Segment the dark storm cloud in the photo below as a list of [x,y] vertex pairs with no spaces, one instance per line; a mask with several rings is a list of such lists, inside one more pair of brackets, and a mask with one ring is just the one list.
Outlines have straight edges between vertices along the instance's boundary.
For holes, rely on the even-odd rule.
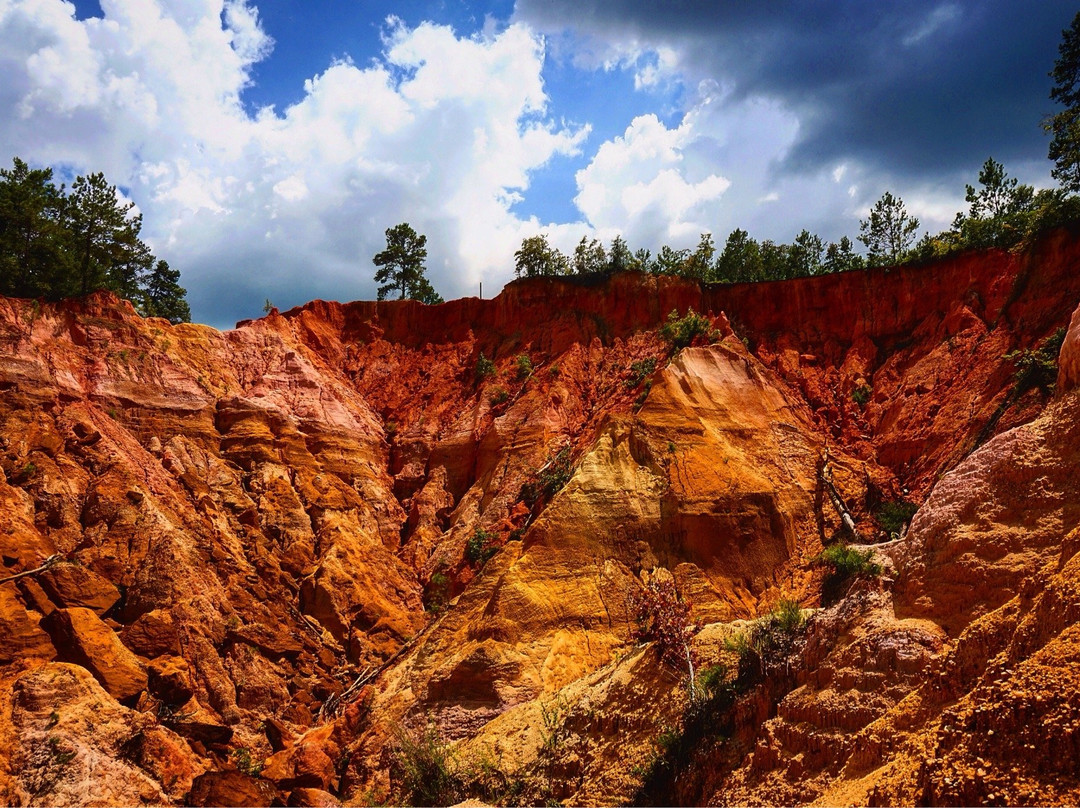
[[680,55],[679,67],[692,80],[711,78],[732,89],[732,100],[758,95],[778,99],[799,116],[799,137],[784,166],[789,170],[814,169],[854,156],[869,167],[922,179],[956,170],[969,171],[989,155],[1007,163],[1045,158],[1047,144],[1039,123],[1051,109],[1048,71],[1052,68],[1061,34],[1079,8],[1075,4],[1057,0],[1027,3],[1004,0],[876,2],[633,2],[629,0],[518,0],[517,15],[548,32],[566,31],[612,44],[636,42],[646,46],[672,46]]

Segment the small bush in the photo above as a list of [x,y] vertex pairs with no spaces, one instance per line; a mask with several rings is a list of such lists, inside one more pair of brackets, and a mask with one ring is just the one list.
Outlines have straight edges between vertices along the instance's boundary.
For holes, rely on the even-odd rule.
[[519,381],[526,379],[533,374],[534,366],[528,354],[523,353],[516,356],[514,360],[516,371],[516,376]]
[[804,623],[801,606],[795,601],[781,600],[775,609],[767,615],[757,620],[747,629],[725,640],[725,649],[738,655],[738,665],[735,688],[746,689],[768,674],[770,670],[784,661],[793,652]]
[[698,314],[691,307],[686,315],[680,318],[675,308],[670,312],[666,322],[661,329],[661,336],[670,343],[673,350],[677,350],[689,346],[698,338],[711,342],[715,341],[717,335],[708,318]]
[[649,379],[655,371],[656,365],[656,359],[652,357],[645,358],[647,359],[633,361],[630,366],[630,377],[625,380],[624,384],[627,389],[633,389],[639,386]]
[[853,580],[860,577],[874,577],[881,574],[882,568],[872,560],[874,553],[870,550],[861,551],[846,544],[836,544],[826,548],[814,561],[829,568],[822,585],[822,602],[827,606],[839,600]]
[[1014,362],[1016,369],[1014,375],[1014,395],[1020,395],[1036,387],[1045,393],[1051,392],[1056,382],[1058,367],[1058,358],[1066,333],[1066,328],[1059,328],[1035,350],[1014,351],[1006,355],[1005,359]]
[[722,663],[717,663],[701,670],[698,676],[698,689],[709,698],[713,698],[729,682],[730,674],[727,666]]
[[863,384],[853,389],[851,395],[853,401],[861,407],[864,407],[870,400],[872,393],[872,389],[869,385]]
[[918,507],[905,499],[883,503],[874,514],[875,519],[878,523],[889,535],[901,533],[905,525],[909,524]]
[[543,498],[550,498],[565,486],[572,476],[574,471],[571,459],[571,448],[568,444],[547,459],[545,464],[522,486],[521,497],[530,508]]
[[444,572],[437,570],[431,576],[425,591],[425,608],[433,613],[439,613],[446,606],[449,583],[449,578]]
[[436,806],[451,805],[460,801],[464,785],[457,761],[449,745],[444,742],[433,724],[428,724],[422,732],[412,732],[399,728],[396,733],[397,741],[391,773],[404,792],[407,804],[418,806]]
[[635,400],[635,404],[639,407],[643,406],[651,390],[652,384],[652,379],[647,379],[644,384],[639,394]]
[[260,776],[263,767],[261,762],[254,760],[249,749],[245,747],[241,747],[232,751],[232,757],[238,771],[253,777]]
[[475,377],[478,383],[482,382],[486,379],[495,375],[496,369],[494,362],[482,353],[479,356],[475,369]]
[[504,388],[500,387],[496,387],[489,393],[489,402],[493,407],[498,406],[506,402],[509,397],[509,392]]
[[488,532],[478,525],[474,532],[467,540],[465,552],[465,558],[471,564],[483,566],[497,551],[497,547],[492,544],[497,538],[496,534]]

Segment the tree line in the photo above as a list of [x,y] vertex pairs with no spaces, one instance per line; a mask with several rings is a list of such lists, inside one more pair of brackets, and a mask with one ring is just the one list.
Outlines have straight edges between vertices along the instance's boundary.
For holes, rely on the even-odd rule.
[[1080,200],[1066,187],[1038,191],[1009,177],[1002,164],[991,158],[984,163],[975,186],[966,185],[967,210],[958,212],[950,229],[932,236],[928,233],[918,240],[919,219],[909,214],[902,199],[888,191],[874,204],[867,218],[860,221],[858,240],[865,248],[865,253],[856,251],[855,245],[847,235],[830,244],[804,228],[790,244],[754,239],[745,229],[735,228],[718,250],[711,233],[703,233],[695,249],[674,249],[665,245],[654,257],[648,249],[632,250],[621,236],[616,236],[607,250],[599,240],[583,237],[569,257],[551,244],[543,233],[525,238],[515,256],[515,275],[521,277],[610,274],[625,271],[678,276],[705,282],[728,283],[780,280],[876,267],[925,262],[965,250],[992,247],[1009,248],[1029,239],[1041,231],[1080,217]]
[[107,289],[131,301],[141,315],[163,317],[174,323],[191,321],[185,290],[179,283],[180,273],[156,258],[140,237],[142,215],[133,213],[134,203],[121,202],[115,186],[109,184],[101,172],[76,177],[70,189],[54,185],[51,168],[33,169],[16,156],[11,169],[0,169],[0,294],[28,298],[41,298],[54,301]]

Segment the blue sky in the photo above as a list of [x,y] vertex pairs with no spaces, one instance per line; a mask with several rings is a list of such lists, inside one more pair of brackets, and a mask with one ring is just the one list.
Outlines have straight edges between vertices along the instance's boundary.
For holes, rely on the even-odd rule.
[[150,246],[181,271],[196,319],[221,327],[259,313],[265,298],[284,308],[315,298],[353,299],[375,296],[370,257],[384,245],[383,230],[405,220],[429,237],[429,276],[447,298],[496,289],[513,276],[513,251],[523,238],[541,231],[567,252],[582,238],[623,236],[633,248],[688,247],[709,231],[719,244],[737,226],[760,238],[788,240],[805,227],[829,239],[857,235],[858,221],[885,189],[900,194],[929,231],[944,229],[963,206],[963,189],[990,155],[1026,183],[1050,184],[1045,139],[1038,122],[1051,111],[1048,77],[1061,35],[1077,8],[1059,0],[1022,4],[1004,0],[909,0],[905,2],[637,2],[629,0],[519,0],[390,3],[265,0],[116,0],[70,4],[57,0],[0,1],[0,151],[67,172],[103,171],[139,206]]

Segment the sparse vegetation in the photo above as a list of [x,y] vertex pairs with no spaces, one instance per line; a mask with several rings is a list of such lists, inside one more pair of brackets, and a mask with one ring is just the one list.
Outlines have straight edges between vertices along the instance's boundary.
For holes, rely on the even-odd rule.
[[822,585],[822,601],[826,605],[836,602],[844,593],[852,581],[860,577],[873,577],[881,574],[882,568],[873,561],[873,550],[860,550],[847,544],[835,544],[826,548],[814,561],[829,568]]
[[398,783],[406,804],[418,806],[439,806],[456,804],[463,797],[464,781],[458,762],[449,745],[443,740],[434,724],[428,723],[422,731],[410,731],[399,727],[395,734],[397,743],[390,776]]
[[475,377],[478,383],[482,383],[486,378],[493,377],[496,373],[496,368],[494,362],[481,353],[478,358],[475,369]]
[[431,576],[425,591],[425,606],[428,611],[437,614],[446,607],[449,584],[449,578],[442,570],[436,570]]
[[641,385],[649,379],[655,371],[657,363],[655,357],[649,357],[645,359],[633,361],[630,366],[630,376],[625,380],[624,385],[629,389],[633,389]]
[[243,773],[253,777],[260,776],[263,767],[261,762],[256,760],[252,756],[251,751],[246,747],[240,747],[232,751],[231,756],[237,769]]
[[872,394],[872,388],[868,385],[864,384],[856,387],[852,390],[851,397],[854,402],[861,407],[864,407],[870,401]]
[[571,459],[571,447],[566,445],[553,455],[550,455],[545,463],[522,487],[520,496],[530,508],[542,499],[549,499],[562,489],[573,475],[573,467]]
[[669,344],[674,351],[690,346],[694,341],[699,339],[706,342],[715,342],[717,335],[708,318],[698,314],[691,308],[684,316],[680,317],[674,308],[669,314],[667,320],[661,329],[661,335]]
[[494,545],[497,535],[477,526],[471,536],[466,540],[465,557],[470,564],[483,566],[497,551],[498,547]]
[[1052,392],[1056,381],[1058,370],[1058,358],[1066,333],[1065,328],[1059,328],[1035,350],[1018,350],[1005,355],[1005,359],[1014,362],[1016,370],[1014,376],[1014,396],[1018,397],[1029,390],[1037,388],[1044,393]]
[[768,674],[769,670],[784,661],[793,652],[804,622],[801,606],[795,601],[781,600],[773,611],[757,620],[747,629],[729,638],[725,643],[725,648],[738,656],[738,667],[734,685],[739,689],[746,689]]
[[630,596],[630,612],[636,622],[635,639],[646,642],[654,642],[660,651],[661,659],[679,669],[685,669],[688,677],[687,682],[691,699],[696,699],[698,695],[694,656],[691,646],[692,638],[702,626],[690,620],[691,604],[680,596],[672,579],[651,580],[650,582]]
[[905,527],[911,520],[917,510],[917,505],[905,500],[896,500],[883,503],[874,513],[874,518],[883,530],[890,536],[899,536]]
[[506,402],[509,398],[509,393],[504,387],[494,387],[489,394],[489,402],[491,406],[496,407]]
[[514,360],[516,371],[516,376],[517,380],[522,381],[531,376],[534,370],[534,366],[529,355],[525,353],[521,353],[516,356]]

